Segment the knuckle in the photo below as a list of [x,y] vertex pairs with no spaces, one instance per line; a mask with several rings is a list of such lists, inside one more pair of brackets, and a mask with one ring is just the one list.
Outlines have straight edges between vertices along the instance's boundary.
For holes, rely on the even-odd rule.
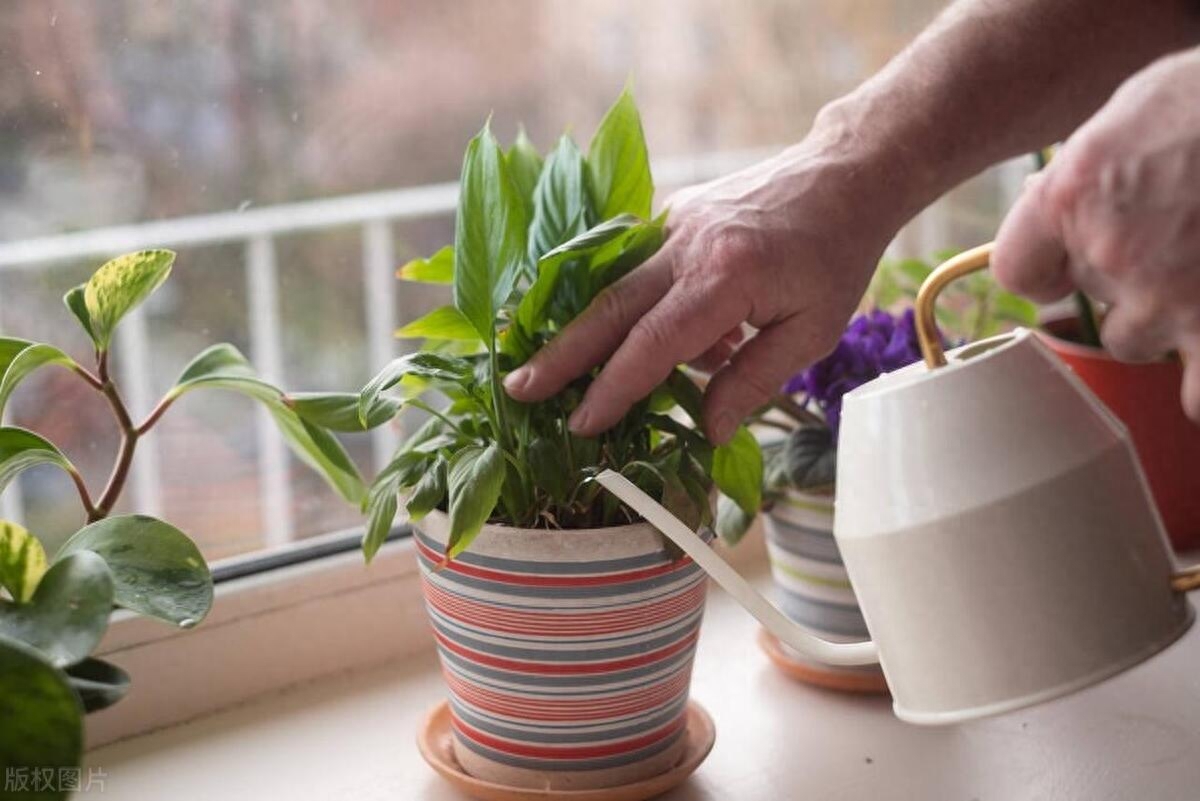
[[630,331],[629,339],[631,343],[640,350],[645,349],[646,354],[661,354],[669,348],[672,342],[672,330],[658,315],[647,315],[637,322]]
[[732,225],[725,227],[714,235],[709,245],[710,254],[715,268],[719,274],[724,273],[728,275],[742,271],[746,268],[756,266],[760,249],[759,236],[747,227],[740,225]]
[[628,309],[629,305],[624,293],[618,285],[614,284],[602,290],[593,300],[598,317],[612,328],[619,328],[624,324],[628,315]]

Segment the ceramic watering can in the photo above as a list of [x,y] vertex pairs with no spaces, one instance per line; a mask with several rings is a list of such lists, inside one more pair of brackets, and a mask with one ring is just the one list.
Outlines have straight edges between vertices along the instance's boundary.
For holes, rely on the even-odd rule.
[[992,245],[983,245],[947,261],[929,276],[917,297],[915,315],[924,360],[874,380],[845,395],[839,439],[835,535],[872,639],[861,643],[832,643],[790,620],[758,594],[694,532],[624,478],[608,470],[598,481],[674,541],[778,638],[807,657],[833,665],[882,664],[898,718],[917,724],[947,724],[1008,711],[1070,693],[1134,666],[1172,643],[1190,627],[1194,612],[1182,593],[1200,586],[1200,568],[1176,573],[1165,534],[1131,443],[1122,425],[1030,330],[1021,330],[944,352],[934,319],[934,301],[948,282],[987,265]]

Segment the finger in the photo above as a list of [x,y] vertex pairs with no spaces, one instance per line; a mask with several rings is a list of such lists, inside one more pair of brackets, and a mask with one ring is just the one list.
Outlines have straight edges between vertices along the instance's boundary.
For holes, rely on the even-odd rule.
[[1102,342],[1106,350],[1116,359],[1127,362],[1148,362],[1160,358],[1172,348],[1169,322],[1164,315],[1137,303],[1123,302],[1110,308],[1104,319],[1100,333]]
[[1181,392],[1181,400],[1185,413],[1195,423],[1200,425],[1200,348],[1196,348],[1184,353],[1185,369]]
[[739,324],[747,312],[732,294],[707,291],[680,282],[648,313],[631,329],[629,335],[588,389],[582,402],[569,421],[570,429],[580,436],[593,436],[611,427],[639,400],[647,395],[666,378],[677,365],[690,361],[709,349],[732,328]]
[[1027,296],[1038,302],[1049,302],[1065,296],[1072,288],[1068,255],[1057,223],[1051,213],[1051,205],[1047,200],[1047,177],[1036,176],[1028,185],[1014,207],[1006,217],[997,236],[996,245],[991,261],[992,271],[1000,284],[1011,291]]
[[606,359],[621,343],[630,330],[671,288],[672,274],[669,256],[665,249],[600,293],[583,312],[524,365],[507,376],[503,384],[509,395],[520,401],[536,401],[552,396],[572,380]]
[[713,373],[721,367],[732,357],[743,338],[741,328],[739,327],[727,333],[707,351],[699,357],[689,362],[689,366],[697,370],[708,373]]
[[822,355],[813,348],[796,347],[806,340],[798,317],[790,319],[761,330],[736,352],[728,365],[714,375],[707,388],[704,407],[704,428],[711,442],[721,444],[728,440],[743,419],[778,393],[787,380],[799,369]]

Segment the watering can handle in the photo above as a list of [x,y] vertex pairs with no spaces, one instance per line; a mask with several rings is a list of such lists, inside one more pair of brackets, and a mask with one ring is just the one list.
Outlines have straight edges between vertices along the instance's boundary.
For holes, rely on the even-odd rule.
[[[938,296],[948,284],[967,274],[986,268],[990,261],[994,243],[985,243],[955,256],[933,270],[921,285],[916,300],[914,313],[917,336],[925,363],[932,370],[947,365],[935,317],[935,304]],[[1200,589],[1200,564],[1175,572],[1171,578],[1171,588],[1177,592],[1188,592]]]
[[948,284],[967,274],[987,268],[995,243],[986,243],[963,252],[951,258],[934,269],[926,278],[919,289],[915,304],[914,314],[917,337],[925,363],[931,370],[947,365],[935,317],[935,304],[938,297]]
[[773,606],[726,562],[695,532],[625,477],[611,470],[606,470],[596,477],[598,482],[680,547],[712,578],[773,634],[783,642],[808,657],[830,665],[846,666],[876,664],[879,660],[874,642],[836,643],[823,639],[794,622]]

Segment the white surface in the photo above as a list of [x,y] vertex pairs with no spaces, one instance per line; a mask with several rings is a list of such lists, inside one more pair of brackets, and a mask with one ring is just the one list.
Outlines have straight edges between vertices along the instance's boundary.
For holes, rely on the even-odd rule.
[[[1194,801],[1200,794],[1200,628],[1154,660],[1107,683],[1035,709],[951,728],[924,729],[895,720],[886,700],[849,697],[796,684],[776,672],[754,643],[757,624],[714,587],[699,653],[693,694],[716,718],[717,747],[688,784],[666,797],[675,801],[911,800],[928,801],[1036,801],[1043,799]],[[442,699],[434,654],[428,652],[388,668],[329,680],[194,723],[93,751],[87,763],[106,772],[105,798],[123,801],[258,801],[460,799],[422,761],[414,744],[415,732],[428,707]]]

